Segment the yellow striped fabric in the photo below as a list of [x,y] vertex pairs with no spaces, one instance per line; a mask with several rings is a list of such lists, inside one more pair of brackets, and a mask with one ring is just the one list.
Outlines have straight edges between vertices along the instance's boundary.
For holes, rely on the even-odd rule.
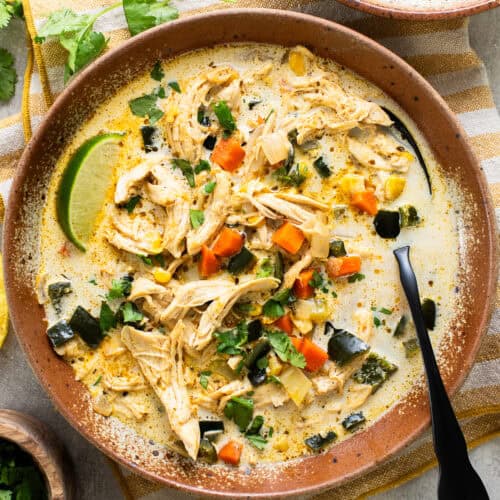
[[[351,10],[330,0],[240,0],[232,4],[214,0],[172,0],[183,16],[202,11],[234,7],[265,7],[297,10],[335,20],[374,38],[401,56],[429,80],[457,115],[465,130],[487,176],[497,209],[500,205],[500,120],[492,98],[483,64],[469,44],[467,20],[455,20],[412,22],[377,18]],[[22,113],[0,121],[0,195],[6,197],[22,149],[57,94],[63,90],[63,66],[65,58],[64,50],[57,44],[50,42],[40,45],[31,44],[26,73]],[[453,401],[470,446],[475,446],[500,433],[500,293],[497,291],[497,306],[490,329],[484,339],[477,360],[468,379]],[[317,498],[325,499],[366,497],[403,483],[435,465],[430,435],[427,433],[398,456],[369,473]],[[67,7],[79,12],[91,12],[113,4],[115,0],[23,0],[29,32],[32,39],[49,14],[58,8]],[[167,490],[113,464],[113,468],[128,499],[146,499],[164,498]],[[122,10],[115,9],[98,20],[96,29],[104,32],[109,41],[109,47],[116,46],[129,36]]]

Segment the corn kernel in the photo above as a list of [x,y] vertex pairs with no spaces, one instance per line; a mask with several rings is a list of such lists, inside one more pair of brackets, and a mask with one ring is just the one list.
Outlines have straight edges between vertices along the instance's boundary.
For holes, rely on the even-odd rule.
[[262,314],[262,306],[259,304],[251,304],[250,310],[249,310],[248,314],[251,316],[258,316]]
[[303,76],[306,72],[305,62],[303,54],[295,51],[291,51],[289,57],[289,64],[292,71],[298,76]]
[[156,282],[160,283],[161,284],[165,284],[169,282],[172,277],[171,273],[166,270],[162,268],[158,267],[153,270],[153,276]]
[[398,176],[394,175],[390,175],[387,179],[385,183],[384,192],[386,200],[394,200],[400,196],[404,189],[406,184],[405,178]]
[[283,452],[287,451],[289,447],[288,439],[286,436],[282,436],[275,440],[273,446],[277,451]]
[[283,366],[274,354],[273,354],[268,357],[269,366],[269,374],[272,375],[277,376],[281,373]]
[[357,192],[365,191],[365,179],[362,175],[354,174],[345,174],[340,180],[340,186],[342,190],[347,194],[353,194]]

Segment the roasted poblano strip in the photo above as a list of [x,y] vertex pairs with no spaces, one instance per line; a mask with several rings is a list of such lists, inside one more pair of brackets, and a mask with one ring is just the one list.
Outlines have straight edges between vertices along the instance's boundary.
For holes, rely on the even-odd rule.
[[60,282],[53,283],[48,286],[48,295],[55,310],[59,315],[61,312],[61,302],[63,297],[68,294],[72,292],[71,283],[68,281],[62,281]]
[[75,334],[73,330],[69,324],[64,320],[62,320],[50,327],[47,331],[47,335],[53,347],[58,347],[62,345],[73,338]]
[[364,418],[363,412],[359,411],[361,412],[356,412],[351,414],[345,418],[342,422],[342,426],[347,430],[351,432],[353,431],[366,421],[365,416]]
[[328,342],[328,352],[329,358],[340,366],[342,366],[348,363],[357,357],[367,352],[370,348],[370,346],[353,334],[343,329],[336,329],[328,321],[325,325],[325,334],[327,330],[334,331]]
[[310,449],[314,451],[318,451],[328,444],[333,442],[337,438],[337,434],[333,431],[330,431],[323,435],[321,434],[316,434],[305,439],[304,442]]
[[354,373],[353,378],[357,382],[363,384],[367,384],[372,386],[372,393],[376,392],[385,381],[397,370],[397,366],[395,364],[391,363],[384,358],[374,353],[371,353],[360,369]]

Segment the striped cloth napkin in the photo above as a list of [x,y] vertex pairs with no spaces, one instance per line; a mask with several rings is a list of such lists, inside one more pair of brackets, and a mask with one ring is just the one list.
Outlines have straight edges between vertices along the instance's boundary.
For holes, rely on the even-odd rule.
[[[400,21],[377,18],[348,9],[330,0],[240,0],[231,4],[215,0],[172,0],[183,15],[224,8],[239,7],[265,7],[296,10],[331,19],[353,28],[377,40],[402,57],[428,79],[457,115],[465,130],[490,184],[496,206],[500,208],[500,120],[492,98],[483,64],[469,44],[468,21],[463,19],[426,22]],[[39,46],[29,43],[29,54],[25,77],[22,113],[0,121],[0,194],[3,199],[7,198],[11,180],[25,143],[37,127],[56,96],[63,90],[63,65],[65,58],[64,50],[52,41]],[[476,446],[500,433],[500,300],[497,292],[497,305],[490,328],[482,344],[476,363],[461,390],[452,400],[470,447]],[[369,473],[317,498],[321,499],[366,497],[403,483],[436,465],[429,431],[398,456]],[[23,0],[30,38],[34,38],[37,30],[51,12],[64,6],[79,12],[95,12],[113,4],[115,0]],[[181,498],[185,496],[148,481],[112,463],[126,498],[139,499],[165,498],[167,491],[170,498]],[[109,48],[118,45],[129,36],[122,10],[114,9],[97,21],[94,29],[104,32],[109,41]]]

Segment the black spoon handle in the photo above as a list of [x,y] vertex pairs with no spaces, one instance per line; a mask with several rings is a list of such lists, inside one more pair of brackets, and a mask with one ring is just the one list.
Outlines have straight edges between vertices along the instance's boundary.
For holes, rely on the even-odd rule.
[[[457,499],[468,498],[478,500],[489,499],[488,495],[484,486],[469,462],[466,443],[443,384],[433,351],[422,313],[417,281],[409,259],[409,246],[404,246],[393,251],[399,266],[401,281],[410,307],[418,338],[425,368],[429,392],[433,437],[435,451],[442,474],[448,473],[453,474],[454,478],[453,484],[457,487],[455,493],[448,491],[445,497],[440,494],[440,498],[453,498]],[[470,496],[466,493],[472,485],[474,489]],[[477,477],[472,478],[471,474]]]

